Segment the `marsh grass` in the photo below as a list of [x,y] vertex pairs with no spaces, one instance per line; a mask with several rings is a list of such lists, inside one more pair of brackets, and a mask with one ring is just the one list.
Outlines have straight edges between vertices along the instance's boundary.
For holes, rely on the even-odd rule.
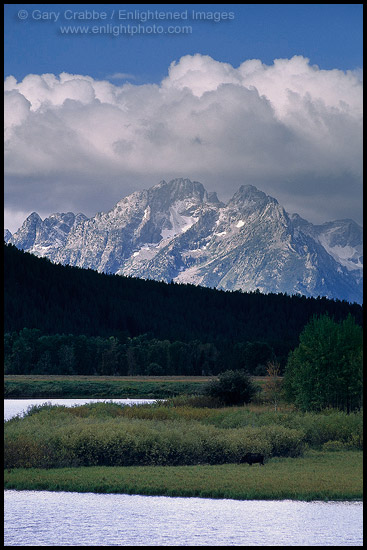
[[107,419],[96,416],[83,417],[75,416],[66,410],[49,409],[27,417],[8,422],[5,427],[5,468],[34,467],[92,466],[97,465],[113,466],[148,465],[219,464],[230,462],[238,462],[246,451],[260,452],[268,456],[299,456],[303,450],[300,432],[282,427],[222,429],[196,422],[181,420],[165,421],[118,417]]
[[219,409],[201,408],[186,406],[168,406],[164,404],[125,406],[109,402],[69,407],[46,405],[33,407],[22,417],[13,418],[5,423],[5,468],[58,468],[72,466],[118,466],[219,464],[239,462],[241,457],[247,452],[262,452],[266,458],[281,457],[300,457],[308,447],[328,450],[343,449],[361,449],[363,444],[362,431],[362,413],[348,414],[329,410],[322,414],[312,414],[291,412],[277,413],[264,410],[255,412],[244,407],[231,407]]
[[358,451],[342,451],[326,452],[309,450],[303,458],[275,458],[268,460],[264,467],[258,465],[234,464],[182,466],[166,466],[94,467],[64,468],[47,470],[41,469],[16,469],[5,472],[5,489],[54,490],[105,493],[118,493],[191,497],[246,499],[338,500],[362,500],[362,453]]
[[13,376],[9,375],[4,377],[4,398],[16,398],[104,398],[133,398],[164,399],[184,393],[194,394],[200,392],[200,388],[207,382],[207,378],[189,377],[185,380],[177,377],[152,377],[148,379],[143,377],[101,377],[33,376]]
[[[215,377],[201,376],[91,376],[46,375],[4,375],[4,397],[9,398],[133,398],[164,399],[178,396],[188,404],[191,400],[191,406],[205,406],[208,398],[200,395],[207,383]],[[252,377],[256,386],[263,387],[266,377]],[[199,399],[195,405],[193,395]]]
[[[134,494],[243,499],[357,500],[362,498],[362,457],[363,437],[362,412],[350,414],[332,410],[321,413],[302,413],[287,409],[275,412],[264,406],[213,408],[202,402],[199,408],[197,398],[175,398],[162,403],[126,406],[110,402],[93,403],[71,407],[47,404],[31,407],[23,417],[19,416],[5,422],[5,488],[19,489],[109,492]],[[238,464],[239,458],[248,451],[265,453],[265,466]]]

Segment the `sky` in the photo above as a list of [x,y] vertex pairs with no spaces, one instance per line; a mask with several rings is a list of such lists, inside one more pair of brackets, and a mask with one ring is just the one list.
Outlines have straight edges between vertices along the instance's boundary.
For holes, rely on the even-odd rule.
[[291,213],[296,212],[313,223],[345,218],[362,222],[362,4],[57,4],[6,4],[4,45],[5,113],[5,155],[4,226],[14,232],[31,212],[36,211],[43,217],[55,212],[82,212],[88,216],[111,209],[118,200],[130,193],[176,177],[186,177],[201,182],[208,191],[216,191],[221,200],[228,201],[242,184],[252,184],[274,197]]

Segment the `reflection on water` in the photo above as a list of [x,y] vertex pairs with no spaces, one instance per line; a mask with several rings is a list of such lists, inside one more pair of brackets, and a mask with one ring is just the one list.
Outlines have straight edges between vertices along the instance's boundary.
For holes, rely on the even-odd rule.
[[92,402],[97,402],[112,401],[116,403],[120,403],[129,405],[133,404],[152,403],[156,401],[153,399],[58,399],[60,398],[51,399],[43,398],[37,399],[31,398],[33,399],[10,399],[4,400],[4,419],[7,420],[19,414],[22,414],[27,411],[28,407],[35,405],[40,405],[46,403],[50,403],[53,405],[63,405],[67,406],[80,405]]
[[5,491],[5,546],[109,546],[113,545],[128,546],[277,546],[362,546],[362,525],[363,503],[354,503],[279,501],[246,501],[159,497],[129,495],[32,491]]

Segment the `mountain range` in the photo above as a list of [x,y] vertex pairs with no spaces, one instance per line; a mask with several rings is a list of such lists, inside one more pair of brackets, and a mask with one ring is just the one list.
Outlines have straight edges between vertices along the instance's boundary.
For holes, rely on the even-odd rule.
[[100,212],[89,218],[81,213],[55,213],[43,219],[35,212],[29,215],[19,229],[12,235],[7,229],[4,233],[4,240],[38,256],[45,256],[56,263],[94,269],[100,272],[212,287],[219,289],[295,294],[315,297],[320,296],[352,302],[362,303],[363,251],[362,228],[350,218],[315,225],[295,214],[288,214],[275,198],[267,195],[252,185],[243,185],[226,204],[222,203],[214,192],[208,193],[201,183],[178,177],[170,182],[162,181],[149,189],[135,192],[121,200],[108,212]]

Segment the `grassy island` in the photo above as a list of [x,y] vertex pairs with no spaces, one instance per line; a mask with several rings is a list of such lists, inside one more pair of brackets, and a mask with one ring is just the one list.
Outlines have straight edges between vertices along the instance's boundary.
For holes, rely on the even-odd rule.
[[311,501],[312,500],[362,500],[362,453],[357,451],[338,452],[325,452],[309,451],[302,459],[278,458],[270,460],[266,467],[231,464],[215,465],[179,466],[86,467],[51,469],[17,469],[5,472],[5,488],[12,489],[114,493],[192,497],[238,499],[242,500],[263,499],[279,500],[284,499]]
[[[362,500],[362,412],[348,414],[330,409],[322,413],[302,413],[289,409],[281,409],[276,412],[265,406],[247,406],[211,408],[200,403],[200,398],[181,397],[150,405],[124,406],[111,403],[100,403],[71,407],[45,405],[31,408],[23,417],[17,417],[5,422],[5,489],[52,490],[178,496],[197,496],[211,498],[256,499],[341,500]],[[246,451],[264,453],[266,466],[238,464]]]

